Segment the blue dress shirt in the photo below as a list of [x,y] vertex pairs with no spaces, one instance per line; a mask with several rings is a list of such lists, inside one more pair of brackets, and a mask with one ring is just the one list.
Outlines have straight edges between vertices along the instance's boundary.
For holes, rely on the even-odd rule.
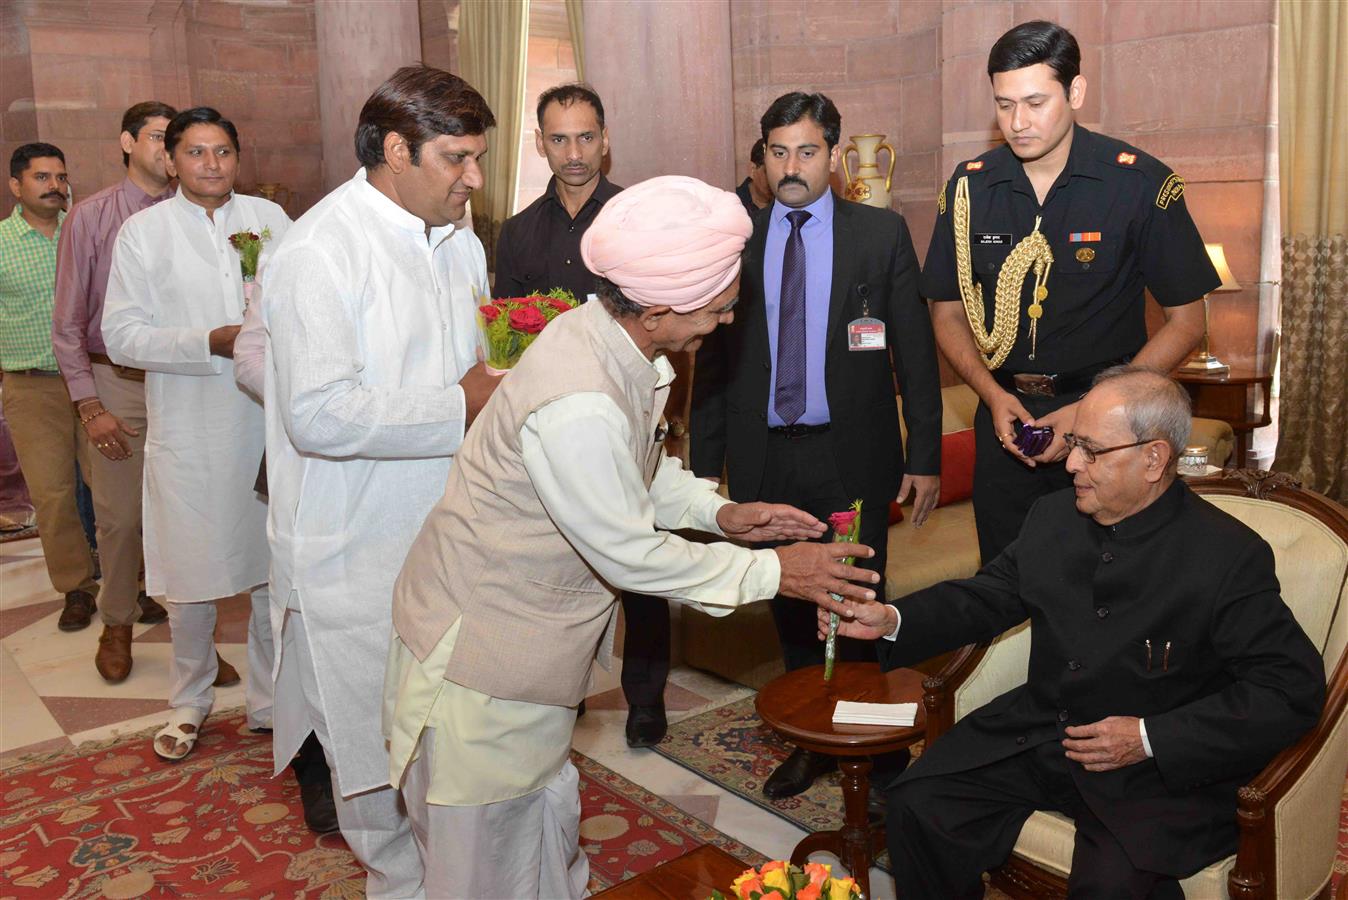
[[[834,197],[831,189],[804,209],[812,214],[801,229],[806,259],[806,409],[796,424],[822,425],[830,421],[825,385],[825,348],[832,279]],[[783,257],[791,226],[787,216],[793,209],[773,200],[764,252],[763,285],[772,369],[767,410],[769,426],[777,427],[785,424],[775,411],[775,394],[778,334]]]

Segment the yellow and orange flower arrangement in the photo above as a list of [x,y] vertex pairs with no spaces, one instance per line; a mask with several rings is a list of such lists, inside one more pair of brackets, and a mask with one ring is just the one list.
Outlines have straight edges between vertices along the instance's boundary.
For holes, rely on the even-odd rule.
[[830,864],[806,863],[802,868],[777,859],[766,863],[758,869],[749,868],[732,883],[729,895],[714,889],[709,900],[848,900],[860,896],[860,889],[853,878],[832,877]]

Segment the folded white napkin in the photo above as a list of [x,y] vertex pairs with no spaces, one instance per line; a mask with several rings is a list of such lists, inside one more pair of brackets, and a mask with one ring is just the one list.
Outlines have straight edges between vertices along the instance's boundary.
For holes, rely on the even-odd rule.
[[885,725],[905,727],[914,725],[917,710],[917,702],[890,704],[843,701],[837,701],[831,722],[838,724]]

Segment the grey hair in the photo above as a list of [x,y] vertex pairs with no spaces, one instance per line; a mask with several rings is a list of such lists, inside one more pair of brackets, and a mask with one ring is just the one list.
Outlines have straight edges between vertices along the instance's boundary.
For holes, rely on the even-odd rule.
[[1171,467],[1175,466],[1187,443],[1192,427],[1191,397],[1179,384],[1159,370],[1150,367],[1134,365],[1121,365],[1102,370],[1093,380],[1093,388],[1113,381],[1123,396],[1123,404],[1130,428],[1138,440],[1158,439],[1166,441],[1171,450]]
[[596,276],[596,295],[608,311],[615,319],[635,317],[640,316],[644,308],[624,295],[618,285],[608,279],[601,276]]

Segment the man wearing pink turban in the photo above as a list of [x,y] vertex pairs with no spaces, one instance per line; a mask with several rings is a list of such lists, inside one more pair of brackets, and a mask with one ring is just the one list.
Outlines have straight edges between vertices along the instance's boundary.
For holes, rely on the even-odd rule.
[[[856,546],[811,542],[825,530],[817,518],[787,505],[730,503],[663,451],[662,413],[674,374],[667,353],[694,350],[705,336],[734,317],[741,253],[751,225],[736,196],[691,178],[670,175],[635,185],[607,203],[583,238],[582,253],[587,268],[599,276],[598,300],[559,316],[503,381],[464,439],[446,489],[411,548],[394,589],[394,636],[385,686],[385,734],[390,744],[392,783],[401,787],[426,865],[426,894],[437,897],[575,898],[585,894],[589,866],[579,847],[578,776],[568,757],[577,704],[587,693],[592,662],[610,660],[619,590],[666,597],[724,615],[739,605],[783,594],[841,611],[827,593],[871,599],[875,574],[840,562]],[[747,542],[798,541],[773,549],[751,549],[729,543],[689,543],[672,532],[686,527]]]

